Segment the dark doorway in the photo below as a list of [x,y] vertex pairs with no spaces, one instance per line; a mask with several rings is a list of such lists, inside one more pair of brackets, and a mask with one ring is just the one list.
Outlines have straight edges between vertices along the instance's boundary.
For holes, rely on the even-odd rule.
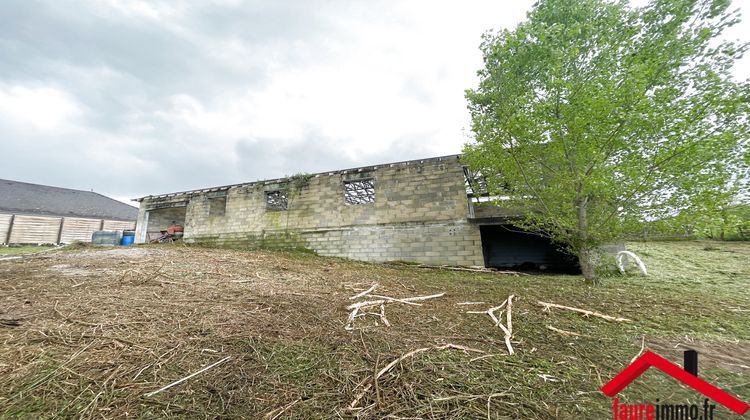
[[153,239],[160,238],[162,231],[166,231],[171,225],[185,225],[187,206],[179,206],[177,207],[172,207],[149,210],[147,216],[147,225],[145,241],[148,242]]
[[579,274],[580,270],[575,257],[559,250],[557,246],[549,239],[529,232],[525,232],[520,229],[510,225],[483,225],[480,229],[485,266],[489,267],[525,271],[532,271],[573,274]]

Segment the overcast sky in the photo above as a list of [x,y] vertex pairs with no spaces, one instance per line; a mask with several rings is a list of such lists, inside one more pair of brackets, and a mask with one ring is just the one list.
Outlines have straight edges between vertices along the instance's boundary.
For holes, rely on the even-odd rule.
[[[475,86],[482,59],[478,49],[481,34],[491,28],[512,27],[523,19],[533,0],[437,2],[433,1],[234,1],[62,1],[1,0],[0,13],[0,178],[96,191],[123,200],[139,196],[380,163],[458,153],[471,134],[463,90]],[[734,0],[748,18],[729,35],[733,38],[750,39],[750,0]],[[744,79],[750,74],[750,59],[743,59],[735,73]]]

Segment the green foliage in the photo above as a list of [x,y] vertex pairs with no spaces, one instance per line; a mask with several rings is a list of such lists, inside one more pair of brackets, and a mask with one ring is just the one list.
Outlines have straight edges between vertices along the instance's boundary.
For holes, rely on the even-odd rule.
[[750,240],[750,204],[730,204],[728,205],[717,205],[705,212],[685,212],[672,217],[651,221],[644,225],[642,230],[636,237],[646,240],[671,239],[693,239],[697,238],[721,240],[736,240],[745,241]]
[[287,177],[288,183],[289,188],[294,192],[298,192],[305,188],[309,186],[310,181],[313,177],[313,174],[303,173],[300,173]]
[[750,204],[721,206],[711,213],[707,214],[703,218],[699,218],[696,227],[697,234],[702,237],[711,239],[730,240],[750,240]]
[[585,277],[590,280],[596,276],[589,265],[595,246],[641,230],[649,220],[665,219],[676,214],[706,213],[729,201],[748,178],[750,83],[734,81],[729,73],[734,62],[749,45],[718,40],[724,30],[738,21],[736,12],[729,12],[728,0],[653,0],[643,8],[631,8],[626,1],[584,0],[540,0],[518,28],[486,34],[481,46],[486,66],[479,71],[480,85],[466,92],[476,140],[465,146],[465,161],[486,176],[491,194],[510,197],[495,203],[527,214],[520,226],[545,233],[579,255]]

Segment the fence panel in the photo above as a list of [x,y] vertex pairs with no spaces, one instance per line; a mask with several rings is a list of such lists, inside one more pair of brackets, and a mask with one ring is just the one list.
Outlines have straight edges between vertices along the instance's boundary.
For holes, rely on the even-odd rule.
[[61,235],[60,234],[61,243],[71,243],[75,241],[86,242],[91,242],[93,232],[99,230],[101,225],[101,220],[96,219],[70,218],[66,217],[63,222],[63,227]]
[[13,216],[9,214],[0,214],[0,244],[5,244],[8,237],[8,229],[10,228],[10,224]]
[[21,244],[32,244],[57,243],[61,219],[60,217],[34,216],[30,216],[16,215],[13,221],[11,233],[10,243]]

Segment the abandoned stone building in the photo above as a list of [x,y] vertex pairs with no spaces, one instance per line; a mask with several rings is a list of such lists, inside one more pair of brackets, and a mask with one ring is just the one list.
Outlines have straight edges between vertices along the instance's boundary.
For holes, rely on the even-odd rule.
[[471,172],[461,163],[459,155],[447,156],[364,167],[144,197],[136,199],[140,204],[136,230],[136,243],[148,242],[173,223],[184,225],[184,241],[191,243],[209,243],[226,246],[303,247],[326,256],[336,256],[367,261],[412,261],[421,263],[469,266],[563,268],[570,263],[546,238],[521,232],[508,225],[508,217],[498,213],[495,206],[478,206],[477,194],[466,188]]

